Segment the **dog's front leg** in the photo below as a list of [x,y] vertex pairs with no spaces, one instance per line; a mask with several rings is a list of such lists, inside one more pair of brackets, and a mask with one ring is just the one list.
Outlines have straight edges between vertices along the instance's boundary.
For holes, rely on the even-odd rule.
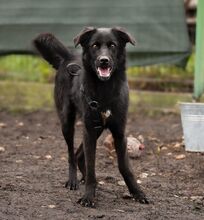
[[95,206],[94,201],[96,185],[95,167],[95,163],[96,145],[97,135],[95,130],[84,128],[84,137],[83,142],[84,140],[83,149],[84,147],[85,165],[86,169],[85,186],[85,193],[83,197],[77,201],[83,206],[89,207],[93,207]]
[[135,179],[132,171],[130,167],[129,162],[126,144],[126,140],[123,129],[120,129],[124,126],[113,126],[111,130],[114,140],[116,150],[118,161],[118,165],[120,172],[121,173],[128,188],[130,193],[134,198],[136,200],[142,203],[148,204],[149,203],[145,195],[141,189],[140,188]]

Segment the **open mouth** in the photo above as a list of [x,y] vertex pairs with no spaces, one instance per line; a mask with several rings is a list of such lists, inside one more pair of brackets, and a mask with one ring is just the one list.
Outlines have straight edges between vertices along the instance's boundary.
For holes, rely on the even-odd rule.
[[98,67],[97,70],[99,77],[103,79],[109,79],[111,74],[111,69],[112,71],[111,67]]

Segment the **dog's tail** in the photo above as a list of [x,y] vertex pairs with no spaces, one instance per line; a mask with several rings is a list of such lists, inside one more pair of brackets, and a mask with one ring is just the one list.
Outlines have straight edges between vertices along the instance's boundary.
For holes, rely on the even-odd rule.
[[39,35],[33,40],[33,44],[35,47],[46,61],[47,61],[56,69],[58,69],[61,63],[66,60],[72,60],[72,59],[74,55],[52,34],[50,33],[43,33]]

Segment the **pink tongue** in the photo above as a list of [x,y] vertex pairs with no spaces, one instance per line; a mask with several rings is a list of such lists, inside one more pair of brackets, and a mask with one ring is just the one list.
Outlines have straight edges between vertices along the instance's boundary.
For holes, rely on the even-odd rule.
[[99,67],[98,69],[99,75],[103,77],[107,77],[110,76],[110,67],[108,68],[103,68]]

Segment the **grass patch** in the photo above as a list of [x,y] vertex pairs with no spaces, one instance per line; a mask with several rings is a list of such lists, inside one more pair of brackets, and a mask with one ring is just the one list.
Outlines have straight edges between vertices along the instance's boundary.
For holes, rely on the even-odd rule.
[[[44,83],[48,83],[53,82],[55,71],[49,64],[39,57],[30,55],[7,55],[9,56],[0,57],[0,80],[8,80],[37,82]],[[194,61],[195,57],[194,52],[190,58],[187,65],[186,69],[184,69],[170,65],[160,65],[140,67],[134,67],[128,68],[127,74],[131,77],[147,77],[161,79],[166,79],[164,78],[171,79],[193,79],[194,67]]]
[[127,72],[129,76],[134,77],[145,77],[161,79],[193,79],[194,75],[194,70],[195,54],[193,53],[190,57],[188,61],[187,65],[185,69],[172,65],[156,65],[140,67],[134,67],[128,68],[128,70]]
[[[54,110],[53,88],[53,84],[38,83],[28,82],[0,81],[0,110],[4,110],[15,113],[18,112],[23,112],[41,110]],[[130,91],[130,100],[129,111],[134,113],[142,111],[153,112],[157,111],[162,112],[169,111],[175,111],[175,108],[178,101],[192,101],[192,95],[188,93],[187,94],[177,93],[142,92],[136,91]]]
[[52,81],[53,81],[54,74],[54,70],[52,68],[49,64],[39,57],[30,55],[10,55],[6,56],[0,57],[0,80],[23,81],[39,82],[44,83],[48,83]]
[[53,109],[54,104],[53,103],[53,86],[52,84],[24,82],[23,82],[22,82],[0,81],[0,110],[6,110],[11,112],[32,111],[38,110],[40,109],[49,110]]

